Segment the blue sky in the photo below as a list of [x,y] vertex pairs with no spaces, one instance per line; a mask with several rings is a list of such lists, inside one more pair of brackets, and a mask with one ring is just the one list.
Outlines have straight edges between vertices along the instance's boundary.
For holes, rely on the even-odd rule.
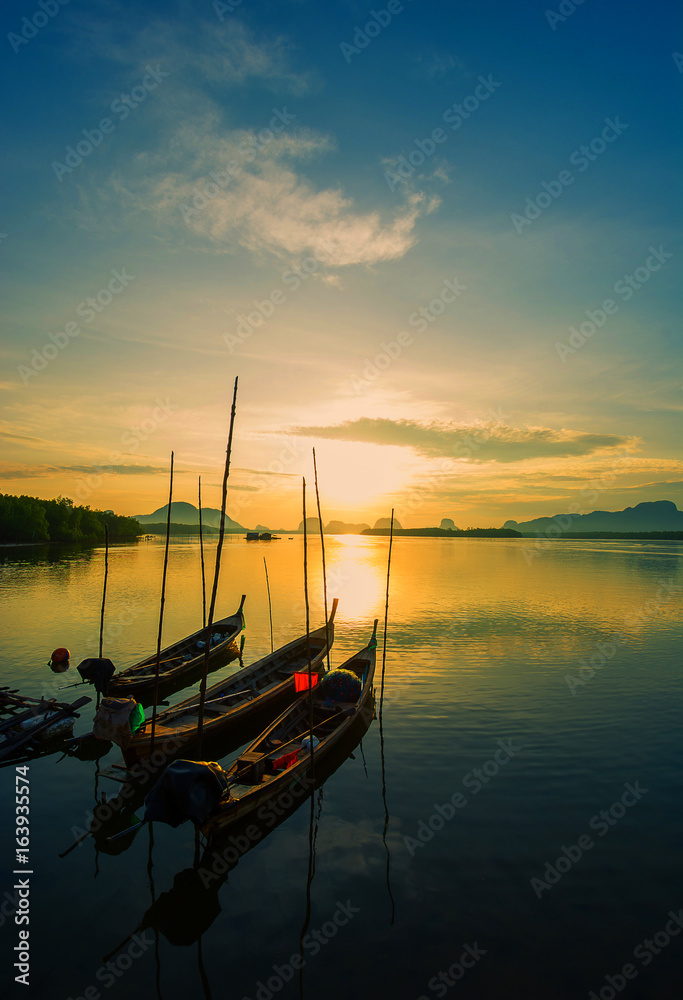
[[72,498],[125,513],[144,513],[163,504],[169,451],[176,450],[177,498],[193,501],[201,473],[207,503],[216,505],[232,379],[240,375],[239,412],[229,509],[242,524],[288,525],[297,521],[300,475],[311,473],[310,447],[316,445],[327,515],[371,523],[394,505],[404,523],[492,524],[562,511],[599,488],[593,507],[616,509],[648,499],[683,500],[679,439],[683,388],[677,295],[680,283],[681,16],[673,2],[647,12],[637,3],[529,4],[352,3],[277,2],[128,4],[45,1],[45,5],[8,2],[2,12],[5,150],[0,248],[4,289],[0,428],[2,491]]

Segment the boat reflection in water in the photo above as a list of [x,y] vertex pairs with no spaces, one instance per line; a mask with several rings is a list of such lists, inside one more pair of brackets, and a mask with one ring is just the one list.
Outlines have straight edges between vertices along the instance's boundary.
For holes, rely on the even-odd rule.
[[314,799],[316,792],[356,749],[374,719],[374,698],[367,711],[359,715],[345,735],[316,766],[314,778],[305,778],[287,793],[278,793],[272,802],[266,801],[256,814],[234,824],[226,834],[215,836],[194,866],[183,870],[174,877],[172,888],[160,895],[146,911],[134,933],[149,929],[164,936],[171,944],[189,946],[199,941],[221,911],[219,890],[242,857],[285,821],[306,802]]

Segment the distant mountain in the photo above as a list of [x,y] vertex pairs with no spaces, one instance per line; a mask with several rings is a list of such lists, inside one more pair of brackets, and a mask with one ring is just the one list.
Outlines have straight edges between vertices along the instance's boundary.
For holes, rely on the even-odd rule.
[[440,528],[446,530],[452,530],[456,531],[460,530],[456,526],[453,520],[449,518],[443,518],[440,524]]
[[[365,523],[349,523],[338,520],[332,520],[323,528],[324,534],[360,534],[370,526]],[[312,535],[312,534],[319,535],[320,531],[320,520],[316,517],[307,517],[306,521],[307,529],[307,534]],[[292,529],[288,531],[283,529],[283,533],[288,534],[303,533],[303,521],[301,521],[296,529]]]
[[[316,517],[308,517],[306,520],[306,529],[307,533],[313,533],[311,532],[320,533],[320,520]],[[298,526],[297,531],[303,533],[304,523],[302,519]]]
[[683,530],[683,512],[679,511],[673,502],[666,500],[639,503],[634,507],[629,507],[621,511],[594,511],[585,515],[571,514],[557,514],[550,517],[543,517],[520,523],[513,520],[506,521],[503,527],[514,529],[525,535],[543,534],[552,528],[554,533],[559,529],[562,533],[583,532],[626,532],[679,531]]
[[[384,517],[377,520],[374,526],[374,529],[380,529],[387,528],[387,529],[391,527],[391,518]],[[402,530],[402,526],[395,517],[393,524],[395,529]]]
[[[171,519],[173,523],[198,526],[198,510],[193,504],[174,500],[171,505]],[[168,504],[148,515],[136,515],[136,519],[141,525],[165,522],[168,515]],[[202,508],[202,523],[211,527],[220,528],[220,509]],[[243,532],[247,530],[237,522],[233,520],[226,513],[225,520],[225,532]]]
[[344,534],[348,533],[355,534],[359,534],[370,526],[365,523],[353,524],[355,523],[347,523],[336,520],[332,520],[328,524],[324,529],[325,534]]

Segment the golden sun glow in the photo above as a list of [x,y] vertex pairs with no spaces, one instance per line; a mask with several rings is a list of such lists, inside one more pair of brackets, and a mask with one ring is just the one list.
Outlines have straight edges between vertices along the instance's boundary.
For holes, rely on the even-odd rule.
[[327,541],[328,588],[333,595],[339,597],[343,608],[343,617],[346,622],[361,623],[365,622],[375,613],[379,613],[385,585],[385,568],[383,556],[379,559],[377,550],[373,544],[373,539],[341,535]]
[[370,508],[376,508],[379,500],[386,494],[394,494],[405,488],[413,473],[414,460],[409,450],[404,448],[384,447],[361,443],[326,441],[323,448],[316,449],[321,497],[326,508],[362,512]]

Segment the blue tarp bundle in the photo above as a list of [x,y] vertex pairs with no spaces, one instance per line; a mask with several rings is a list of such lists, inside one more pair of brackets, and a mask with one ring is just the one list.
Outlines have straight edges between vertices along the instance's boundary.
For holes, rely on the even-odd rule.
[[78,665],[77,669],[84,681],[92,682],[97,692],[106,694],[108,683],[115,672],[115,667],[111,660],[107,658],[86,658]]
[[218,764],[213,763],[178,760],[168,766],[146,798],[144,820],[149,821],[162,821],[176,828],[188,819],[197,824],[202,824],[211,814],[228,787],[227,774]]

